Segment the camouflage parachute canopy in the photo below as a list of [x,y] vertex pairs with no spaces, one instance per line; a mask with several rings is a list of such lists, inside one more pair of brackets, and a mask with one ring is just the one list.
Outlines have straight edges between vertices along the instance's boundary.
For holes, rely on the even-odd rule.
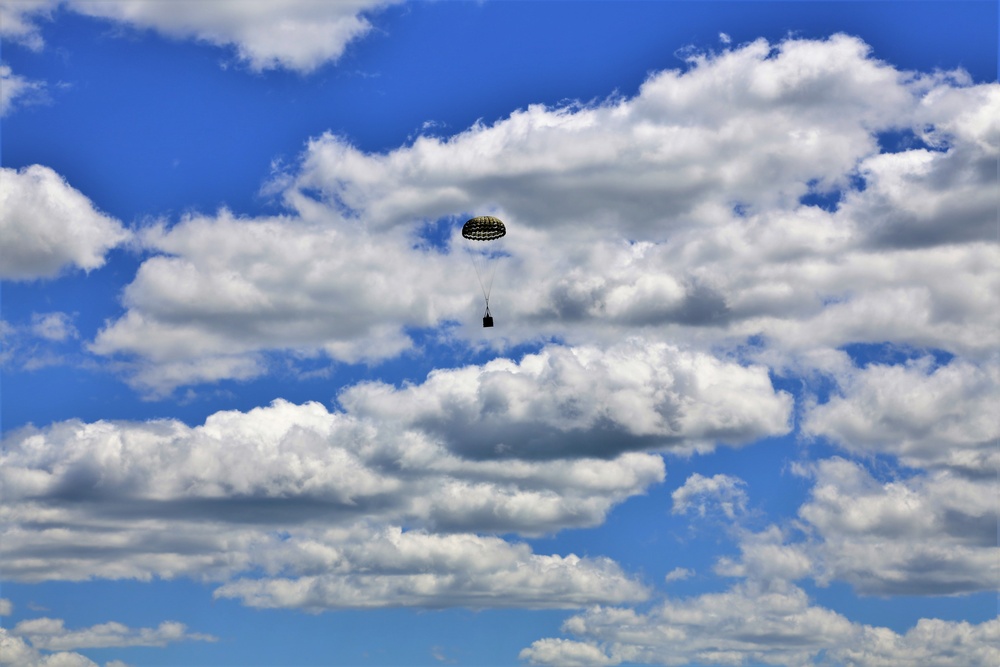
[[499,239],[505,236],[506,230],[503,222],[498,218],[491,216],[478,216],[470,219],[463,225],[462,232],[462,236],[467,239],[477,241],[487,241]]

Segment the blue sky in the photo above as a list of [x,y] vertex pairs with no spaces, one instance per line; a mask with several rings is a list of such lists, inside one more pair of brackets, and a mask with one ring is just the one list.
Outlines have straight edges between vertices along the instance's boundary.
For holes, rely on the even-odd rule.
[[[998,493],[1000,369],[997,191],[1000,122],[996,2],[204,2],[0,1],[2,156],[0,223],[3,533],[0,537],[0,664],[33,665],[990,665],[998,663]],[[470,215],[498,215],[509,228],[490,303],[496,327],[481,329],[482,295],[458,230]]]

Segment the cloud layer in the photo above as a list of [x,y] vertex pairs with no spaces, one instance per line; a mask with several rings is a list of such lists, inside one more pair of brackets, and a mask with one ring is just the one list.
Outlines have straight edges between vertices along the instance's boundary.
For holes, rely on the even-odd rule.
[[[737,529],[739,558],[720,557],[715,567],[716,574],[739,579],[725,590],[680,598],[669,597],[644,613],[632,608],[596,606],[564,622],[562,630],[578,639],[542,638],[520,652],[521,660],[538,665],[604,666],[625,663],[677,665],[695,664],[714,665],[764,664],[785,665],[852,665],[874,667],[902,664],[936,665],[942,667],[987,666],[999,659],[1000,618],[977,624],[923,618],[905,632],[853,622],[841,614],[813,603],[796,581],[810,576],[822,551],[811,551],[809,543],[789,542],[787,533],[773,525],[758,533]],[[705,487],[705,478],[698,476],[688,480],[680,489]],[[979,575],[988,581],[997,580],[984,558]],[[927,588],[906,593],[928,593]],[[885,563],[871,565],[875,570]],[[874,549],[866,555],[877,556]]]
[[[553,108],[532,106],[445,139],[425,136],[387,153],[368,153],[331,132],[311,139],[296,167],[267,187],[288,206],[284,215],[244,217],[223,209],[145,228],[133,239],[147,256],[121,297],[125,313],[108,323],[87,347],[129,369],[129,382],[150,396],[164,397],[180,386],[262,376],[275,353],[374,364],[410,349],[415,328],[467,346],[531,344],[536,354],[434,372],[417,384],[362,383],[342,390],[336,409],[281,400],[247,412],[218,412],[196,427],[177,421],[65,421],[6,434],[0,468],[4,499],[0,546],[5,576],[21,581],[189,577],[216,582],[215,596],[261,608],[496,607],[589,609],[563,625],[575,638],[541,638],[521,653],[536,664],[698,663],[995,665],[1000,620],[975,624],[924,618],[905,633],[861,624],[813,602],[797,581],[847,582],[861,595],[962,595],[994,589],[998,580],[996,451],[1000,298],[996,236],[996,166],[1000,151],[1000,85],[972,83],[962,72],[912,73],[879,62],[857,38],[839,35],[823,40],[760,41],[689,59],[683,70],[653,73],[635,96]],[[682,598],[656,598],[648,585],[607,557],[537,553],[522,538],[602,524],[613,507],[665,480],[664,456],[700,453],[790,433],[796,405],[771,379],[785,372],[832,387],[830,400],[805,398],[796,414],[803,434],[848,454],[790,466],[813,485],[793,520],[754,533],[740,525],[752,508],[747,483],[732,475],[692,475],[672,492],[673,513],[728,521],[740,554],[716,560],[714,574],[737,580],[723,590]],[[136,27],[232,47],[251,69],[315,70],[369,28],[362,14],[383,4],[286,3],[277,27],[269,4],[237,2],[203,3],[183,14],[160,2],[92,2],[65,6]],[[95,269],[132,234],[45,166],[1,173],[0,228],[5,242],[0,274],[15,281],[52,277],[69,268]],[[26,664],[90,662],[77,654],[39,652],[205,638],[173,623],[136,630],[112,623],[75,632],[45,618],[21,622],[2,638],[6,652]],[[480,305],[456,224],[480,211],[498,214],[511,229],[493,303],[503,333],[474,328]],[[851,362],[845,346],[885,342],[918,352],[903,364]],[[35,18],[57,4],[36,3],[7,22],[7,33],[31,48],[42,48]],[[30,326],[34,336],[56,343],[77,337],[70,315],[37,312]],[[693,576],[675,567],[668,582]]]
[[612,507],[665,478],[663,458],[643,450],[707,451],[720,442],[736,445],[788,431],[791,396],[774,390],[765,370],[635,338],[612,348],[550,346],[517,362],[500,358],[481,366],[434,371],[423,384],[399,387],[372,382],[347,388],[338,399],[344,410],[332,412],[316,403],[296,405],[280,400],[249,412],[219,412],[196,428],[171,420],[148,422],[59,422],[43,429],[26,428],[7,436],[0,474],[7,498],[3,544],[6,576],[23,580],[190,576],[223,582],[215,595],[238,598],[252,606],[314,608],[384,606],[569,607],[643,600],[648,590],[606,558],[535,554],[524,544],[490,535],[510,533],[536,535],[600,524]]
[[[484,339],[474,325],[478,290],[454,229],[469,213],[492,212],[504,218],[510,231],[491,302],[509,344],[556,337],[574,344],[607,344],[637,330],[686,344],[732,348],[755,336],[786,357],[859,342],[893,341],[983,359],[995,345],[1000,305],[995,238],[995,164],[1000,151],[1000,87],[973,83],[961,72],[923,74],[901,71],[873,58],[864,42],[839,34],[826,40],[756,41],[712,56],[692,55],[685,70],[654,73],[634,97],[555,108],[530,106],[488,126],[480,124],[448,138],[423,137],[387,153],[366,153],[332,133],[311,139],[299,165],[269,186],[284,196],[288,215],[254,219],[230,214],[195,215],[143,236],[150,256],[126,291],[127,314],[100,331],[93,350],[134,361],[134,383],[156,393],[186,384],[267,373],[262,354],[287,349],[347,361],[390,358],[412,345],[406,330],[466,322],[454,334],[476,343]],[[427,224],[453,229],[441,248],[425,240]],[[909,147],[884,146],[889,132],[910,136]],[[825,195],[838,201],[820,206]]]
[[810,604],[803,590],[791,585],[764,590],[753,584],[740,584],[725,592],[667,602],[644,615],[630,609],[597,607],[564,622],[563,630],[584,639],[543,638],[521,652],[521,659],[536,665],[606,666],[627,663],[675,665],[735,665],[753,663],[780,665],[855,665],[859,667],[884,667],[902,664],[918,664],[939,667],[987,667],[1000,659],[997,642],[1000,637],[1000,619],[975,624],[924,618],[903,635],[884,627],[852,623],[841,614]]
[[1000,550],[997,530],[999,515],[995,500],[1000,489],[996,478],[972,480],[944,471],[886,482],[877,481],[861,465],[837,458],[819,462],[816,467],[816,483],[810,500],[799,509],[799,514],[817,533],[816,557],[819,581],[846,580],[862,593],[886,595],[956,594],[996,589],[1000,574]]
[[232,581],[216,594],[241,598],[256,606],[297,606],[311,608],[408,604],[423,606],[577,606],[608,599],[623,601],[644,598],[644,587],[626,577],[614,563],[601,559],[536,555],[524,545],[465,532],[470,530],[536,532],[599,522],[612,505],[663,478],[663,463],[658,456],[630,452],[614,458],[532,463],[462,460],[420,432],[395,431],[311,404],[297,406],[280,402],[248,413],[219,413],[194,430],[177,422],[58,424],[42,431],[24,431],[8,439],[3,468],[5,493],[4,574],[18,580],[188,576],[221,580],[260,567],[269,577]]

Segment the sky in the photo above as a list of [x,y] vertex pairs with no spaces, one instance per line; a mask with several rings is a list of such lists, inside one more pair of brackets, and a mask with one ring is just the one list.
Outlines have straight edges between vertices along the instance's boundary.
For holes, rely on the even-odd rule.
[[[0,342],[0,664],[24,666],[225,665],[995,665],[1000,663],[1000,417],[1000,100],[997,2],[515,2],[0,0]],[[495,327],[482,328],[483,296],[460,229],[474,215],[496,215],[508,228],[489,302]]]

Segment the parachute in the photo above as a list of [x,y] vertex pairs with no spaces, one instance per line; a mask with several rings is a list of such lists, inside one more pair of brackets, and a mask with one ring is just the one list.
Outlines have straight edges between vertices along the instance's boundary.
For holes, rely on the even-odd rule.
[[496,269],[497,260],[503,255],[504,238],[506,234],[506,229],[503,222],[498,218],[491,216],[478,216],[470,219],[463,225],[462,235],[465,240],[465,247],[472,260],[476,273],[486,304],[486,308],[483,323],[484,328],[493,326],[493,320],[489,308],[489,300]]

